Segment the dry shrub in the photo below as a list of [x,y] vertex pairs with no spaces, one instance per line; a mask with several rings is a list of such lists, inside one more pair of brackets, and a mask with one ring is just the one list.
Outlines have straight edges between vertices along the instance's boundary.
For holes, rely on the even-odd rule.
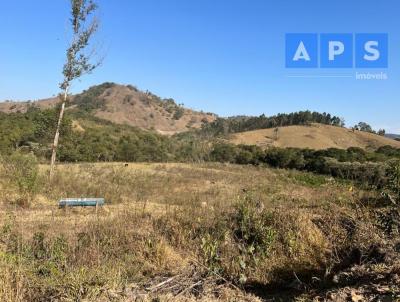
[[16,302],[23,301],[24,293],[27,288],[27,283],[24,276],[25,272],[17,265],[15,259],[10,259],[7,255],[0,253],[0,302]]
[[14,188],[18,194],[13,194],[14,199],[11,201],[21,206],[29,206],[39,188],[39,173],[38,162],[35,156],[30,154],[24,154],[16,152],[11,155],[4,158],[0,157],[0,177],[6,181],[2,186]]
[[89,265],[99,265],[103,263],[122,262],[131,262],[143,267],[137,269],[139,273],[148,274],[150,271],[152,274],[163,273],[172,273],[177,271],[186,264],[185,262],[176,250],[172,248],[162,236],[154,230],[151,217],[147,215],[128,213],[106,221],[90,223],[84,231],[77,234],[77,239],[74,253],[77,263]]
[[359,208],[355,211],[344,210],[336,207],[331,209],[329,214],[325,213],[321,214],[313,220],[327,239],[329,243],[329,249],[330,251],[325,274],[327,276],[331,276],[340,270],[363,263],[379,263],[384,261],[384,256],[387,243],[383,232],[377,227],[376,222],[373,218],[369,209],[365,208]]
[[[225,208],[202,213],[202,208],[197,208],[190,213],[184,211],[170,219],[162,219],[157,221],[158,229],[167,234],[166,238],[181,248],[193,251],[209,273],[221,275],[236,283],[255,283],[259,284],[280,283],[285,284],[293,280],[296,276],[308,283],[314,276],[323,279],[330,276],[339,267],[348,266],[361,261],[368,261],[377,256],[380,247],[384,244],[379,231],[374,225],[367,209],[352,212],[348,209],[342,209],[333,204],[324,209],[301,208],[294,205],[284,204],[278,207],[270,208],[250,195],[243,195],[228,212]],[[349,216],[350,212],[355,217]]]
[[259,266],[258,277],[255,281],[262,284],[267,284],[271,282],[278,283],[283,283],[290,282],[294,277],[294,273],[302,278],[310,279],[314,275],[319,275],[321,271],[326,264],[329,253],[329,241],[312,221],[312,215],[301,209],[295,207],[291,209],[285,208],[276,209],[274,213],[274,226],[277,231],[277,240],[271,251],[271,256]]
[[[110,289],[121,288],[128,282],[139,281],[152,276],[177,274],[186,267],[187,262],[180,254],[177,249],[171,246],[164,237],[153,229],[153,221],[149,215],[127,213],[107,220],[90,222],[80,228],[79,232],[71,233],[67,236],[58,235],[54,237],[44,231],[35,232],[30,239],[24,239],[18,232],[19,226],[13,221],[3,226],[1,240],[5,245],[0,247],[0,275],[2,284],[3,296],[15,296],[18,290],[25,290],[19,293],[22,301],[47,301],[47,299],[79,301],[85,299],[92,301],[97,300],[104,288]],[[21,274],[19,267],[24,270]]]

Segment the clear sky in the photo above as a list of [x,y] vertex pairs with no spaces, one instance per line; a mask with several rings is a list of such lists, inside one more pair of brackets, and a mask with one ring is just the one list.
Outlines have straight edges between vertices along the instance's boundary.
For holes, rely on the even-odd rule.
[[[101,27],[96,41],[105,57],[103,65],[92,75],[86,76],[74,84],[72,92],[78,92],[93,85],[108,81],[124,84],[133,84],[144,90],[149,90],[163,97],[171,97],[188,107],[217,113],[222,116],[247,114],[248,115],[273,114],[307,109],[330,113],[344,117],[349,126],[361,120],[369,122],[376,128],[384,128],[400,134],[400,80],[400,0],[337,0],[333,1],[311,0],[296,1],[286,0],[99,0]],[[16,0],[0,2],[0,99],[36,100],[57,94],[64,60],[68,26],[69,0]],[[285,33],[389,33],[389,68],[384,70],[390,79],[383,81],[361,81],[354,78],[292,78],[292,74],[333,75],[354,75],[357,70],[317,70],[309,71],[285,69]]]

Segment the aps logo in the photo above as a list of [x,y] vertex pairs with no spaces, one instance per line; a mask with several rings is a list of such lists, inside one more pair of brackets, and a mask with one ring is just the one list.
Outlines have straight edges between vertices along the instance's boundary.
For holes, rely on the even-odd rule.
[[369,34],[365,33],[353,34],[325,34],[303,33],[290,33],[286,35],[286,68],[339,68],[388,68],[388,34],[382,33],[373,33]]

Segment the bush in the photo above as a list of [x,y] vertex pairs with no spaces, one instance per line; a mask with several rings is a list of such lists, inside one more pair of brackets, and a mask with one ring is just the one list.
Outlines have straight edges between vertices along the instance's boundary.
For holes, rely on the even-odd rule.
[[389,163],[388,174],[389,181],[388,184],[389,189],[394,193],[395,198],[399,203],[400,201],[400,161],[393,161]]
[[12,185],[16,186],[22,198],[21,201],[23,205],[27,205],[30,202],[37,191],[38,187],[38,175],[39,169],[37,160],[35,156],[30,154],[26,155],[19,152],[16,152],[11,155],[7,157],[2,159],[2,163],[6,173],[6,177]]
[[236,205],[231,219],[232,223],[231,227],[235,245],[236,257],[233,257],[231,267],[235,271],[234,275],[237,275],[233,278],[240,283],[246,283],[249,277],[263,260],[267,257],[276,239],[277,232],[274,228],[274,217],[272,213],[264,209],[262,202],[254,199],[251,195],[245,195]]
[[183,117],[184,113],[184,109],[180,107],[177,107],[173,115],[173,119],[176,120],[178,120]]
[[250,151],[244,150],[242,150],[237,154],[235,162],[239,164],[253,164],[254,160],[253,159],[253,155]]
[[211,158],[213,161],[222,162],[229,162],[233,163],[235,161],[236,155],[236,151],[237,151],[235,146],[230,144],[222,144],[222,143],[214,146],[213,150],[211,152]]
[[299,169],[303,169],[305,165],[304,157],[299,150],[293,149],[282,149],[274,148],[266,151],[265,158],[264,157],[265,162],[274,167],[280,168]]
[[261,148],[257,146],[253,145],[239,145],[238,147],[239,151],[236,157],[235,163],[240,164],[251,164],[256,165],[260,164],[261,161],[262,163],[263,156],[263,152]]
[[334,177],[351,180],[355,181],[363,185],[367,186],[371,186],[376,188],[380,188],[384,187],[387,182],[386,171],[385,165],[377,163],[367,162],[368,163],[350,162],[340,162],[334,159],[330,159],[325,162],[330,175]]
[[265,256],[274,240],[275,235],[275,231],[272,227],[272,214],[264,210],[263,204],[250,196],[246,196],[236,204],[233,219],[233,227],[235,238],[242,243],[248,248],[250,248],[251,252],[261,256]]
[[383,146],[377,149],[376,153],[383,154],[386,156],[391,157],[400,157],[400,149],[398,149],[388,145],[384,146]]

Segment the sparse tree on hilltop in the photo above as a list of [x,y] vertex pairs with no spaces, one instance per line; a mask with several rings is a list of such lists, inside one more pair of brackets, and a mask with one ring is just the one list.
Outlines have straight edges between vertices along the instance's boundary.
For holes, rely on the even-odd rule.
[[371,126],[368,124],[364,122],[359,122],[354,128],[357,130],[365,132],[374,133],[374,132]]
[[383,136],[385,136],[386,132],[386,130],[385,129],[381,129],[378,131],[378,135]]

